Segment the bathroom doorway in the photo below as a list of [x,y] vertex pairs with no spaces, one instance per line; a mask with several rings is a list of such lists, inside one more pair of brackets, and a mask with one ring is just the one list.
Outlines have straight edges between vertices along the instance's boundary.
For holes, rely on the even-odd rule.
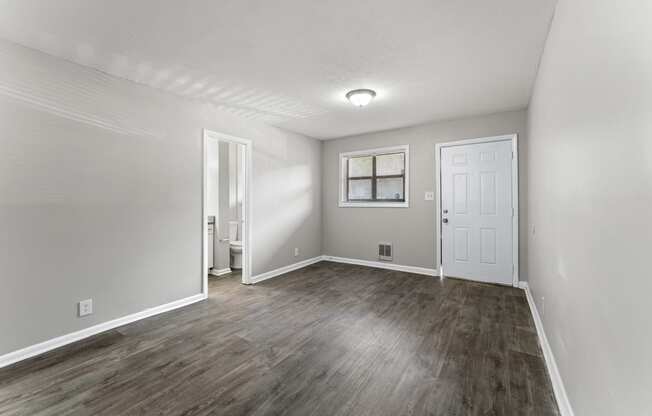
[[203,157],[203,211],[202,215],[203,227],[203,249],[202,264],[203,276],[202,285],[204,295],[208,296],[208,278],[221,277],[238,279],[244,284],[250,284],[251,268],[250,237],[250,203],[251,141],[204,129]]

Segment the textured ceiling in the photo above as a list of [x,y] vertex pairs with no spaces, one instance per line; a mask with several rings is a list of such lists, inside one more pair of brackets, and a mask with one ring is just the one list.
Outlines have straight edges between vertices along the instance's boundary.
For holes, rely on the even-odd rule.
[[[230,1],[200,0],[189,1],[133,0],[0,0],[0,37],[115,75],[183,96],[210,101],[217,106],[240,115],[319,138],[331,138],[428,122],[526,107],[555,4],[555,0],[444,0],[410,1],[383,0],[351,1],[328,0]],[[373,88],[379,95],[369,106],[358,110],[344,99],[346,91],[358,88]]]

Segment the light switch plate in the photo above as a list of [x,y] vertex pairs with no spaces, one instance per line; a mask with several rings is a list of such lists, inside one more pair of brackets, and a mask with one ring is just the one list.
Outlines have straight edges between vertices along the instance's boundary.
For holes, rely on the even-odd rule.
[[432,191],[426,191],[425,194],[425,198],[423,198],[427,201],[433,201],[434,199],[434,192]]

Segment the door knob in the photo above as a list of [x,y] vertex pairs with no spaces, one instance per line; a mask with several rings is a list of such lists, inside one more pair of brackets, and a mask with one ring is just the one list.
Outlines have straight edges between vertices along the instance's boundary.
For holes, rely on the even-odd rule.
[[447,218],[443,218],[442,221],[444,223],[448,223],[448,219]]

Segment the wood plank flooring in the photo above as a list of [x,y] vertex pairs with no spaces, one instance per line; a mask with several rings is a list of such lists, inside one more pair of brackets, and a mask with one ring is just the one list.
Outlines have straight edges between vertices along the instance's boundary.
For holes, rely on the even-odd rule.
[[322,262],[252,286],[241,285],[238,278],[211,279],[209,300],[132,324],[0,370],[0,415],[392,415],[559,415],[524,294],[521,290],[452,279],[437,279],[400,272],[326,262]]

